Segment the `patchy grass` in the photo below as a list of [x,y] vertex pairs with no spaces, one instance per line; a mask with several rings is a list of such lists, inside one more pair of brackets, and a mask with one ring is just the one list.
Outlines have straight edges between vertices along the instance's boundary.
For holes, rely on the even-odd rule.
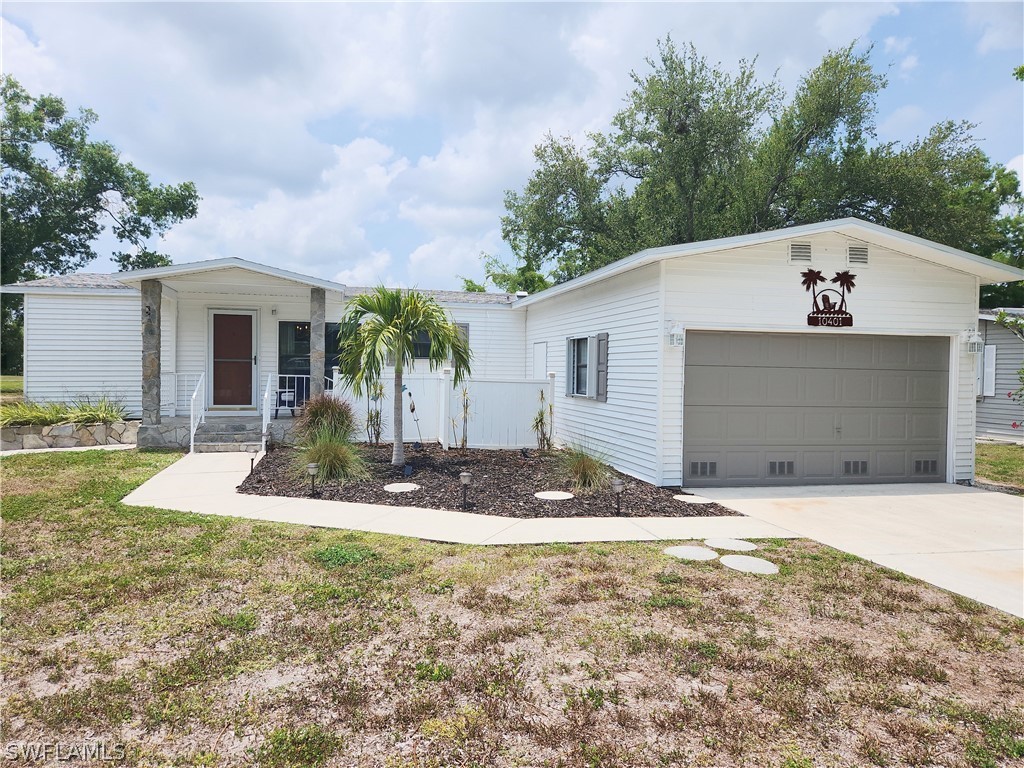
[[628,543],[474,548],[368,534],[124,507],[118,499],[176,458],[176,454],[125,451],[11,456],[3,459],[3,675],[0,725],[6,741],[125,742],[125,765],[292,766],[790,766],[1002,766],[1024,760],[1024,622],[834,550],[805,541],[762,540],[762,554],[780,565],[779,577],[743,575],[714,563],[684,563],[661,555],[662,544]]
[[1011,485],[1024,490],[1024,446],[1020,445],[985,443],[977,443],[976,448],[976,473],[979,479],[983,479],[1000,484]]

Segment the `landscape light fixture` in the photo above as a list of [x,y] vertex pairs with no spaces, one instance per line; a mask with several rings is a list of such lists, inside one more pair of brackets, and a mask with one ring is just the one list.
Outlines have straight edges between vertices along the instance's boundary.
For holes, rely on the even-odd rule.
[[620,478],[613,478],[611,481],[611,487],[616,499],[616,516],[621,516],[621,496],[624,490],[625,482]]
[[464,471],[460,473],[459,478],[462,489],[462,509],[465,510],[468,508],[468,489],[472,479],[472,473],[468,471]]
[[251,460],[250,469],[250,475],[254,471],[254,467],[255,459],[258,453],[257,448],[250,448],[248,452],[250,456],[250,462]]
[[315,486],[316,476],[318,473],[319,467],[318,463],[309,463],[306,468],[311,480],[311,496],[315,496]]

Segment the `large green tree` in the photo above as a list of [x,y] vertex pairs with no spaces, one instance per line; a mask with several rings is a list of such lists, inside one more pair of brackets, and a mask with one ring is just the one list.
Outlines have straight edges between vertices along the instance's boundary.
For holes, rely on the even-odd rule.
[[350,303],[339,329],[340,354],[339,365],[342,377],[360,397],[366,388],[380,382],[387,364],[394,364],[394,386],[393,409],[394,442],[392,464],[400,466],[405,463],[403,439],[403,372],[416,364],[416,344],[424,335],[429,339],[428,364],[432,371],[450,363],[453,369],[453,383],[458,384],[470,375],[471,355],[466,337],[443,308],[433,299],[417,291],[407,291],[380,286],[371,292],[354,297]]
[[522,191],[507,191],[501,229],[516,261],[508,266],[488,256],[487,276],[506,291],[524,273],[543,281],[562,282],[645,248],[755,232],[849,216],[853,216],[1014,264],[1021,258],[1020,191],[1017,175],[992,162],[976,145],[969,122],[942,122],[924,137],[904,144],[878,142],[875,133],[876,99],[887,80],[870,66],[870,51],[856,51],[854,44],[832,52],[801,79],[792,97],[786,100],[776,81],[758,82],[752,63],[742,62],[731,72],[708,62],[691,46],[679,48],[666,39],[644,75],[632,73],[634,86],[607,133],[590,134],[586,147],[548,136],[535,150],[536,167]]
[[[175,185],[153,185],[147,174],[123,160],[111,143],[89,139],[89,133],[98,116],[88,108],[71,115],[63,100],[55,95],[32,96],[9,74],[0,84],[3,115],[0,124],[0,215],[2,259],[0,279],[5,284],[52,274],[62,274],[76,270],[96,258],[94,243],[107,226],[124,249],[111,254],[122,270],[167,265],[171,259],[153,249],[150,242],[166,233],[172,225],[197,215],[199,197],[191,181]],[[20,297],[3,296],[3,369],[11,369],[14,357],[20,357]]]

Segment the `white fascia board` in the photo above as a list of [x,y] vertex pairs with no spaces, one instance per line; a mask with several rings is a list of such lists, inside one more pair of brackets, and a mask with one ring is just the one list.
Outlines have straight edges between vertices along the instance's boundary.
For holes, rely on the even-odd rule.
[[67,295],[71,294],[97,296],[133,296],[138,295],[139,291],[133,288],[120,289],[112,288],[67,287],[43,286],[28,286],[6,285],[0,287],[0,294],[50,295]]
[[1024,280],[1024,271],[990,259],[854,218],[836,220],[732,237],[647,249],[622,259],[585,275],[516,301],[512,306],[523,307],[649,264],[668,259],[737,249],[754,245],[809,236],[829,232],[835,232],[969,274],[979,277],[983,285]]
[[186,275],[235,268],[251,272],[313,287],[320,287],[333,292],[344,292],[345,286],[339,283],[233,257],[184,264],[130,271],[113,278],[128,285],[139,283],[143,280],[169,278]]

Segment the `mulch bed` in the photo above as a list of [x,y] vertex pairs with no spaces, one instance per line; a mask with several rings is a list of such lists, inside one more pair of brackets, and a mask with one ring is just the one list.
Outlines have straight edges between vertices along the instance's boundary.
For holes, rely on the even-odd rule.
[[[340,501],[453,510],[461,509],[460,473],[467,470],[474,474],[469,494],[469,512],[518,518],[614,517],[616,513],[615,497],[611,490],[604,490],[563,501],[544,501],[534,497],[534,492],[558,490],[572,492],[571,483],[561,475],[556,456],[531,450],[525,456],[519,450],[490,450],[478,449],[442,451],[436,444],[419,449],[407,448],[406,461],[413,469],[412,477],[405,477],[402,468],[391,467],[391,446],[362,446],[372,479],[338,485],[331,482],[317,489],[317,498]],[[673,499],[680,489],[660,488],[628,476],[614,473],[626,482],[621,501],[621,516],[626,517],[686,517],[737,516],[736,512],[717,504],[689,504]],[[296,449],[281,448],[266,455],[237,490],[247,494],[296,497],[310,497],[310,480],[296,468],[299,461]],[[422,488],[408,493],[390,493],[383,490],[384,485],[397,482],[414,482]]]

